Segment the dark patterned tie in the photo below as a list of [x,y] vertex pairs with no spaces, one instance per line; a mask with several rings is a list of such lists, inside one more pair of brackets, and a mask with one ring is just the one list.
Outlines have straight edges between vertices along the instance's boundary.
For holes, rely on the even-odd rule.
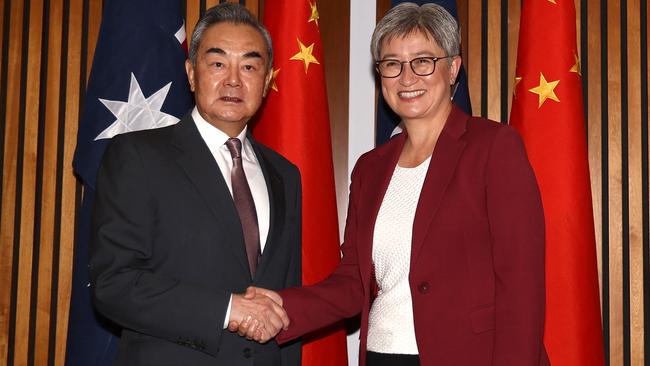
[[248,261],[251,274],[254,277],[255,272],[260,255],[260,246],[259,231],[255,204],[244,172],[241,151],[242,147],[241,142],[238,138],[229,138],[226,143],[232,157],[233,163],[231,174],[232,190],[234,202],[237,209],[242,226]]

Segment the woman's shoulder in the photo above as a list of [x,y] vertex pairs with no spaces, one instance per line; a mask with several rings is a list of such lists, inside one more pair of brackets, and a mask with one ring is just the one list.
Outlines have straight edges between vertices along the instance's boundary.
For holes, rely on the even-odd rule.
[[491,141],[497,138],[513,139],[517,140],[521,139],[517,130],[507,124],[480,117],[470,117],[467,126],[467,132],[472,138],[479,139],[486,139]]

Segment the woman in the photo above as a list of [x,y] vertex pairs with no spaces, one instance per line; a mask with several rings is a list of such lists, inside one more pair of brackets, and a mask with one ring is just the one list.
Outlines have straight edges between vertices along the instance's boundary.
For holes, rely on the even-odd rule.
[[[492,365],[515,366],[549,364],[543,345],[544,296],[544,220],[538,188],[519,136],[511,127],[467,115],[451,103],[451,91],[461,66],[459,28],[454,18],[439,5],[403,3],[393,8],[378,24],[373,34],[371,47],[385,100],[403,122],[404,132],[383,145],[362,156],[353,170],[342,261],[334,273],[322,282],[313,286],[283,290],[278,297],[268,290],[256,289],[282,302],[292,324],[276,338],[283,342],[361,312],[360,365]],[[245,333],[253,324],[242,324],[240,332]]]

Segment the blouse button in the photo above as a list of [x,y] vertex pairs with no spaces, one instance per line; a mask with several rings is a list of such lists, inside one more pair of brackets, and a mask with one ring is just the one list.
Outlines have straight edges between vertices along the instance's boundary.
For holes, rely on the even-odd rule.
[[418,286],[418,291],[423,294],[428,293],[430,289],[430,284],[426,281],[422,281]]

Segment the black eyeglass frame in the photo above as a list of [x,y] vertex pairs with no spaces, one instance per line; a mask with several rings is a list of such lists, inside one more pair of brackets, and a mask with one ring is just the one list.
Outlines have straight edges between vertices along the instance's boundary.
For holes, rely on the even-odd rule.
[[[414,58],[408,61],[402,61],[395,59],[385,59],[379,60],[375,62],[375,69],[379,75],[383,78],[395,78],[400,76],[403,72],[403,67],[405,63],[409,64],[414,74],[418,76],[426,76],[430,75],[434,73],[436,69],[436,65],[439,60],[456,57],[459,55],[448,55],[446,56],[437,57],[429,56],[423,56]],[[379,67],[380,63],[387,61],[392,61],[400,63],[400,71],[397,75],[393,76],[384,76],[381,72]],[[415,60],[428,59],[433,61],[433,70],[429,73],[421,74],[415,71],[413,64]]]

